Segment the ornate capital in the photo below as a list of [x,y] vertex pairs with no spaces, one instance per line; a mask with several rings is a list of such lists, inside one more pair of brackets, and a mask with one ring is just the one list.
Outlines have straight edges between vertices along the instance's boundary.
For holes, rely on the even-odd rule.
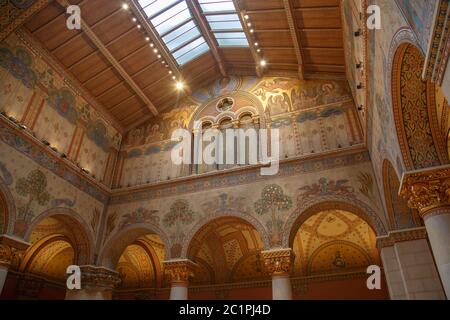
[[87,265],[83,266],[80,266],[81,274],[81,283],[82,289],[87,289],[91,288],[107,290],[111,290],[115,288],[121,281],[118,272],[112,270],[104,267],[90,266],[92,265]]
[[194,275],[194,272],[197,266],[195,263],[189,260],[172,260],[168,261],[163,261],[164,269],[169,281],[172,282],[188,282],[190,277],[191,279]]
[[288,248],[289,249],[276,249],[272,250],[262,251],[261,254],[266,270],[269,274],[282,274],[284,273],[289,274],[291,270],[295,257],[294,253],[293,253],[292,249]]
[[408,205],[412,208],[418,209],[422,217],[424,217],[434,209],[444,207],[450,207],[450,166],[443,166],[427,170],[410,172],[404,174],[400,191],[400,195],[404,197],[408,201]]
[[423,239],[427,239],[427,233],[425,227],[420,227],[422,228],[406,229],[408,230],[391,231],[388,235],[377,238],[377,246],[380,251],[382,248],[394,246],[395,243],[407,241],[419,240]]
[[16,269],[19,265],[23,257],[24,252],[29,246],[29,244],[20,240],[20,239],[15,238],[5,235],[0,235],[0,266],[11,268],[9,267]]

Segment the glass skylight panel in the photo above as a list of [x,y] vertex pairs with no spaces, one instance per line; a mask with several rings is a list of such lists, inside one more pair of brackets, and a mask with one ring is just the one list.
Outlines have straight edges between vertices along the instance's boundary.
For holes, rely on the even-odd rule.
[[[245,34],[243,31],[243,27],[235,8],[234,4],[232,0],[199,0],[199,2],[210,28],[216,37],[219,46],[229,46],[248,47],[249,44]],[[234,40],[224,40],[232,38]]]
[[202,35],[190,10],[186,0],[137,0],[147,16],[152,26],[157,32],[176,61],[181,65],[186,63],[210,49]]

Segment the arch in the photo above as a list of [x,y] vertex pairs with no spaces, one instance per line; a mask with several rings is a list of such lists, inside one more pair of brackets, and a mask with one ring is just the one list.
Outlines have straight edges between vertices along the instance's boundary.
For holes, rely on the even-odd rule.
[[171,243],[165,232],[157,226],[150,223],[141,223],[139,224],[134,224],[126,227],[118,232],[107,241],[100,252],[98,261],[100,265],[115,270],[115,269],[120,258],[125,249],[139,238],[148,234],[155,234],[159,236],[165,247],[165,259],[171,259],[170,250]]
[[[14,199],[7,186],[0,177],[0,209],[3,208],[3,227],[0,231],[0,234],[4,233],[5,234],[11,234],[13,233],[15,217],[16,217],[16,209]],[[0,218],[1,220],[1,215]]]
[[283,247],[291,247],[296,234],[302,224],[314,215],[322,211],[329,210],[340,210],[347,211],[356,215],[366,222],[375,232],[377,236],[386,235],[386,228],[374,210],[364,203],[356,199],[342,199],[342,197],[336,196],[330,196],[328,197],[320,197],[314,200],[308,202],[297,208],[291,213],[286,222],[283,229],[283,236],[282,243]]
[[445,150],[445,143],[438,126],[435,96],[435,86],[429,81],[423,81],[422,76],[424,62],[424,53],[417,44],[416,39],[411,30],[403,28],[397,32],[392,41],[389,56],[391,62],[390,67],[390,89],[392,97],[393,114],[398,141],[404,164],[407,170],[419,169],[443,164],[448,162],[448,155]]
[[391,230],[413,228],[421,225],[420,218],[417,211],[408,207],[407,201],[398,195],[400,188],[400,182],[396,171],[391,162],[387,158],[383,162],[382,167],[383,187],[385,203],[388,217],[389,226]]
[[65,235],[70,238],[75,252],[75,256],[74,263],[81,265],[88,265],[93,263],[95,240],[95,238],[89,226],[79,214],[73,210],[68,208],[53,208],[44,212],[33,221],[25,232],[24,240],[29,241],[32,233],[41,222],[48,218],[54,218],[66,224],[72,232],[70,235]]
[[257,230],[259,234],[264,245],[264,249],[270,249],[270,238],[266,230],[259,220],[250,215],[233,211],[227,212],[220,212],[214,213],[202,219],[193,226],[186,235],[184,241],[181,253],[181,258],[187,258],[188,254],[189,248],[194,238],[201,229],[205,227],[210,223],[216,220],[223,218],[237,218],[245,223],[250,225]]

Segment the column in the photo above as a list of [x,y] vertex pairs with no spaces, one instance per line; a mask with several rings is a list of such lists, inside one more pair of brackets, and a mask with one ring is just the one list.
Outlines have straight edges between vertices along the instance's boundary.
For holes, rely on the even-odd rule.
[[409,207],[418,209],[421,216],[424,220],[433,254],[447,299],[450,297],[450,166],[443,166],[424,170],[405,173],[402,180],[401,195],[407,199]]
[[67,289],[66,294],[66,300],[111,300],[114,289],[121,281],[117,272],[107,268],[87,265],[89,266],[80,266],[81,272],[81,289],[77,290],[78,289],[71,290]]
[[377,243],[380,253],[391,300],[421,300],[425,299],[434,300],[440,300],[445,299],[445,295],[442,286],[427,239],[427,234],[425,228],[415,228],[406,230],[392,231],[386,236],[377,238]]
[[20,263],[23,256],[24,251],[29,247],[29,244],[17,238],[12,237],[7,235],[0,235],[0,296],[2,292],[8,275],[8,270],[13,269],[17,269]]
[[290,279],[290,273],[293,263],[295,256],[291,248],[286,249],[275,249],[261,252],[262,257],[266,270],[272,277],[272,300],[293,300],[292,287]]
[[183,260],[172,260],[164,262],[164,270],[167,276],[171,286],[170,296],[170,300],[188,300],[188,293],[189,279],[194,276],[194,271],[197,266],[196,264],[189,260]]

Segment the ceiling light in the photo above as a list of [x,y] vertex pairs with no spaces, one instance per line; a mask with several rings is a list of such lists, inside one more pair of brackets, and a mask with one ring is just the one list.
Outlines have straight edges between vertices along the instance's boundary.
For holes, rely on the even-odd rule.
[[154,47],[154,43],[150,43],[150,47]]
[[170,74],[172,74],[174,72],[170,70],[169,73]]
[[251,27],[252,24],[250,22],[246,24],[248,25],[246,26]]
[[151,40],[149,39],[151,38],[147,37],[145,39],[147,42]]
[[129,9],[129,5],[127,3],[123,3],[122,6],[122,7],[124,10],[128,10]]
[[156,57],[159,59],[162,57],[160,54]]
[[260,47],[259,49],[258,47],[257,52],[260,53],[261,51]]
[[140,29],[141,27],[140,23],[139,25],[138,23],[137,28]]
[[157,51],[159,50],[155,48],[153,51],[155,53],[159,52]]
[[254,29],[250,29],[250,33],[254,33]]
[[133,22],[136,22],[137,20],[134,16],[132,19]]
[[267,65],[267,61],[263,59],[260,61],[260,66],[265,67]]
[[184,83],[180,81],[179,80],[176,84],[176,86],[177,90],[181,90],[184,89]]
[[250,18],[248,17],[250,16],[246,15],[243,17],[247,20]]
[[171,79],[176,80],[176,77],[174,76],[171,77],[173,78]]
[[259,45],[258,42],[255,42],[254,45],[257,46]]

